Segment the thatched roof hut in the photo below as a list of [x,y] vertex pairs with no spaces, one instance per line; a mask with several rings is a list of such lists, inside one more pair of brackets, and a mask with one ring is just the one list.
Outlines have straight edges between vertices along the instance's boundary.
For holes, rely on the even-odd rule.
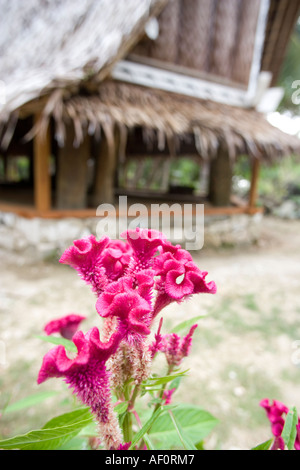
[[[35,211],[26,212],[51,216],[51,209],[83,209],[87,207],[87,163],[92,153],[94,162],[92,206],[113,200],[116,166],[126,158],[128,135],[138,128],[154,146],[153,157],[159,153],[164,157],[190,153],[198,154],[200,162],[210,162],[211,200],[216,205],[229,205],[228,181],[225,185],[226,198],[214,195],[222,177],[232,178],[227,166],[242,153],[248,155],[255,162],[249,207],[254,210],[257,162],[270,162],[292,153],[300,153],[300,140],[284,133],[269,124],[264,115],[256,110],[260,71],[268,71],[275,80],[283,60],[288,41],[299,12],[300,1],[274,0],[138,0],[32,1],[13,0],[8,3],[0,0],[2,8],[0,47],[0,77],[5,95],[0,102],[0,133],[2,153],[6,159],[20,151],[18,136],[22,135],[24,147],[31,158],[31,169],[35,192]],[[49,177],[49,153],[55,156],[56,175]],[[146,147],[139,151],[139,159],[147,153]],[[193,140],[191,151],[190,136]]]
[[0,42],[0,63],[1,79],[5,85],[5,99],[0,106],[0,118],[4,118],[30,101],[58,89],[69,89],[76,93],[81,85],[88,80],[99,81],[107,74],[111,63],[124,56],[137,41],[150,17],[158,13],[167,0],[123,0],[119,1],[103,0],[83,0],[79,1],[63,0],[42,1],[30,0],[26,1],[14,0],[8,1],[0,0],[1,11],[0,24],[1,29]]

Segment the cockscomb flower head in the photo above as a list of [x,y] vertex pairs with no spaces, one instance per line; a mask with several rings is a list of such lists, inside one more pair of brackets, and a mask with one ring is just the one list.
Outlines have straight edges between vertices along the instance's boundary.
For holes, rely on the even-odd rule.
[[216,293],[216,284],[212,281],[206,283],[206,277],[208,273],[199,269],[194,262],[190,253],[183,249],[179,245],[173,246],[170,242],[165,242],[163,246],[163,253],[156,257],[153,264],[153,268],[155,275],[159,277],[156,283],[157,295],[156,302],[154,308],[154,317],[165,307],[174,301],[179,302],[194,294],[203,293]]
[[96,309],[100,316],[104,318],[111,317],[117,317],[118,319],[117,327],[122,333],[123,338],[129,342],[133,343],[137,341],[137,336],[144,336],[150,334],[151,314],[151,310],[147,301],[139,294],[138,289],[133,289],[132,284],[132,279],[128,278],[124,278],[109,285],[106,290],[99,297],[96,304]]
[[116,351],[121,339],[119,332],[115,333],[107,343],[102,343],[100,340],[99,330],[95,326],[85,335],[80,331],[75,334],[72,340],[77,349],[77,356],[73,359],[68,358],[65,348],[60,345],[52,349],[45,356],[38,377],[38,385],[50,378],[55,377],[62,377],[83,404],[89,406],[99,425],[99,431],[102,441],[107,449],[117,449],[122,443],[122,438],[117,419],[112,406],[109,378],[110,378],[109,372],[106,367],[107,359]]
[[60,258],[60,263],[69,265],[76,270],[84,281],[91,286],[92,290],[98,295],[103,292],[107,285],[113,281],[124,275],[130,260],[131,254],[131,249],[128,243],[117,240],[111,240],[107,237],[103,237],[98,242],[94,235],[82,239],[74,241],[72,246],[67,249]]
[[[99,425],[100,440],[106,449],[127,449],[131,444],[123,441],[117,417],[111,399],[111,390],[121,400],[125,399],[128,384],[136,383],[135,391],[139,389],[139,385],[149,377],[151,363],[157,352],[162,351],[166,356],[170,371],[179,364],[189,354],[194,331],[197,325],[193,326],[185,337],[181,338],[177,334],[161,335],[162,319],[154,341],[150,344],[150,333],[157,314],[167,305],[172,302],[180,302],[195,293],[216,293],[215,282],[205,282],[206,273],[200,270],[193,261],[192,256],[178,245],[174,246],[158,231],[138,228],[122,233],[123,241],[111,240],[105,236],[98,241],[93,235],[75,241],[61,256],[60,262],[74,268],[96,295],[96,310],[103,320],[102,341],[97,328],[93,328],[85,335],[80,331],[68,333],[77,349],[76,357],[71,360],[63,346],[57,346],[45,355],[38,377],[38,384],[52,377],[61,377],[70,387],[82,403],[89,406]],[[170,390],[163,398],[168,402],[174,390]],[[54,324],[47,326],[47,331],[53,331]],[[64,329],[58,329],[61,334],[66,334]],[[136,397],[133,391],[131,398]]]
[[161,333],[162,326],[163,322],[163,318],[161,318],[159,324],[157,332],[155,333],[154,340],[150,346],[149,348],[151,355],[152,360],[158,352],[162,349],[163,345],[164,337]]
[[70,340],[78,329],[81,322],[87,318],[77,314],[72,313],[63,317],[53,320],[49,322],[45,325],[44,330],[47,335],[51,335],[55,333],[59,333],[63,337]]
[[166,240],[162,233],[152,229],[143,229],[137,228],[134,230],[128,230],[122,233],[121,237],[126,240],[131,247],[133,251],[132,260],[130,266],[130,271],[137,271],[146,269],[152,266],[154,257],[160,250],[163,244]]
[[167,405],[171,404],[173,395],[176,390],[176,388],[173,388],[169,390],[165,390],[163,394],[162,399],[165,400],[165,403],[163,404]]
[[107,280],[105,274],[105,269],[101,263],[101,259],[104,248],[109,244],[109,237],[103,237],[99,242],[94,235],[81,239],[73,241],[73,246],[69,247],[63,254],[60,259],[60,263],[68,265],[75,269],[83,280],[90,285],[93,291],[97,294],[103,291],[107,283]]
[[298,424],[296,426],[297,435],[296,436],[295,445],[294,443],[295,450],[300,450],[300,417],[298,417]]
[[289,410],[284,404],[277,400],[273,400],[273,403],[270,403],[269,399],[265,399],[260,402],[260,406],[264,408],[266,412],[268,418],[271,424],[272,433],[275,438],[274,443],[272,449],[274,450],[278,449],[283,450],[285,446],[283,438],[281,437],[285,422],[285,417]]
[[196,324],[191,327],[191,328],[188,334],[182,338],[178,334],[174,333],[167,334],[162,337],[159,348],[161,352],[165,353],[166,359],[168,364],[170,368],[177,367],[180,365],[184,357],[186,357],[190,354],[190,350],[192,345],[192,337],[194,332],[198,325]]
[[[275,400],[271,403],[269,399],[264,399],[260,402],[260,406],[264,408],[266,412],[268,418],[271,424],[272,433],[275,438],[273,443],[272,450],[284,450],[285,446],[284,441],[282,437],[282,433],[284,428],[286,415],[287,415],[289,411],[288,407],[279,401]],[[294,445],[294,450],[300,450],[300,419],[298,416],[298,422],[296,426],[296,437]]]
[[104,249],[101,259],[101,264],[105,269],[105,273],[109,281],[114,281],[118,279],[124,275],[130,262],[132,254],[132,250],[129,244],[123,241],[119,240],[110,240],[108,244]]

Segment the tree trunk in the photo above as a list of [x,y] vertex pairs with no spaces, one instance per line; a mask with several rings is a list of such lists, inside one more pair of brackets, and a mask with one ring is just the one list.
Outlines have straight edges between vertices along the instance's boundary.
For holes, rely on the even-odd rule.
[[112,204],[114,200],[115,172],[117,163],[117,159],[119,143],[119,135],[116,130],[114,133],[114,143],[113,148],[109,145],[107,139],[103,131],[100,142],[95,145],[96,149],[95,160],[95,175],[93,192],[91,200],[93,206],[98,206],[99,204],[106,203]]
[[216,156],[211,161],[210,167],[209,184],[209,192],[208,197],[210,202],[215,206],[219,207],[226,206],[230,206],[230,201],[232,185],[232,167],[229,156],[228,152],[225,148],[220,147]]
[[87,189],[88,167],[87,161],[90,156],[90,141],[89,136],[86,136],[80,146],[76,148],[73,144],[74,140],[74,131],[73,126],[68,126],[66,132],[64,147],[58,149],[58,158],[57,187],[56,204],[58,209],[81,209],[86,207],[87,203]]

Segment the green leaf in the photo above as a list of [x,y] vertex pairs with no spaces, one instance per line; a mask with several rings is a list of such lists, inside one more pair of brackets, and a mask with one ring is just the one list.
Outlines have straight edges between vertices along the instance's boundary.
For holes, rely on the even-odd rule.
[[169,413],[175,429],[180,440],[185,450],[197,450],[197,449],[193,443],[189,438],[189,437],[185,435],[184,431],[182,429],[180,424],[176,419],[172,411],[170,409]]
[[294,444],[296,439],[297,431],[296,426],[298,423],[298,418],[297,411],[295,407],[293,407],[288,413],[285,420],[285,424],[282,433],[282,437],[285,443],[285,444],[289,450],[293,450],[294,448]]
[[79,432],[78,436],[85,437],[99,437],[99,434],[97,428],[97,424],[94,420],[93,422],[89,424],[85,427]]
[[271,439],[269,440],[264,442],[251,449],[252,450],[256,451],[257,450],[269,450],[273,442],[273,439]]
[[[181,404],[176,407],[173,411],[173,414],[177,423],[179,423],[181,431],[189,442],[195,445],[209,434],[216,425],[218,421],[208,412],[198,406]],[[182,448],[182,443],[178,436],[178,434],[174,427],[173,423],[169,414],[160,415],[149,431],[149,435],[156,449]]]
[[45,391],[43,392],[37,393],[24,398],[16,402],[9,405],[4,409],[2,413],[10,413],[22,410],[38,404],[46,400],[47,399],[57,395],[58,392],[52,391]]
[[74,343],[66,338],[53,336],[49,335],[50,336],[44,336],[38,335],[37,338],[42,340],[43,341],[51,343],[57,345],[63,345],[66,349],[67,350],[71,352],[77,352],[77,349]]
[[[88,407],[81,407],[73,411],[68,412],[53,418],[44,425],[42,429],[46,429],[57,428],[71,425],[79,423],[80,427],[79,431],[93,422],[93,418],[90,411]],[[84,423],[85,419],[87,422]],[[81,425],[81,421],[82,423],[84,425]]]
[[129,402],[125,401],[121,403],[120,403],[114,407],[114,411],[117,413],[119,421],[120,426],[122,426],[122,425],[127,413],[128,403]]
[[166,376],[158,377],[152,377],[148,378],[146,382],[142,384],[143,389],[144,388],[150,388],[151,390],[161,385],[167,384],[167,383],[171,382],[179,377],[183,377],[187,375],[188,370],[185,370],[185,371],[170,375]]
[[75,450],[73,451],[80,450],[89,450],[89,445],[87,439],[79,436],[76,436],[57,449],[58,450]]
[[90,409],[82,408],[56,417],[49,421],[42,429],[31,431],[26,434],[7,439],[0,441],[0,448],[8,450],[16,449],[25,450],[55,450],[62,446],[75,437],[85,427],[93,421],[93,418],[89,410]]
[[135,435],[129,450],[132,450],[149,430],[164,410],[162,407],[157,410],[156,410],[142,427]]
[[125,401],[121,403],[120,403],[114,407],[114,411],[119,415],[120,415],[126,412],[128,407],[128,403],[129,402]]
[[173,328],[172,331],[174,333],[178,333],[182,331],[186,331],[190,329],[198,320],[206,317],[206,315],[199,315],[183,322],[182,322]]

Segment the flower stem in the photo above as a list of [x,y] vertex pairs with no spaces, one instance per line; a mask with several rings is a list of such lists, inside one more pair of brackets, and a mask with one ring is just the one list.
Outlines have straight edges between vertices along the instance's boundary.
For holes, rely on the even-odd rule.
[[139,393],[140,389],[140,384],[137,384],[134,389],[128,404],[128,409],[130,412],[133,408],[135,403],[135,401]]
[[[159,393],[158,398],[160,400],[156,405],[154,409],[153,414],[159,409],[161,405],[161,401],[163,397],[163,395],[167,386],[166,382],[162,387]],[[168,369],[167,375],[171,375],[171,374],[173,370],[173,366],[171,364]]]
[[131,387],[128,383],[124,388],[124,398],[128,403],[128,407],[122,425],[124,442],[132,442],[133,435],[132,428],[132,411],[134,404],[134,402],[138,394],[139,388],[137,385],[135,387],[131,395]]
[[123,434],[124,442],[127,443],[132,442],[132,413],[128,411],[127,411],[123,421],[123,425],[122,426],[123,430]]

